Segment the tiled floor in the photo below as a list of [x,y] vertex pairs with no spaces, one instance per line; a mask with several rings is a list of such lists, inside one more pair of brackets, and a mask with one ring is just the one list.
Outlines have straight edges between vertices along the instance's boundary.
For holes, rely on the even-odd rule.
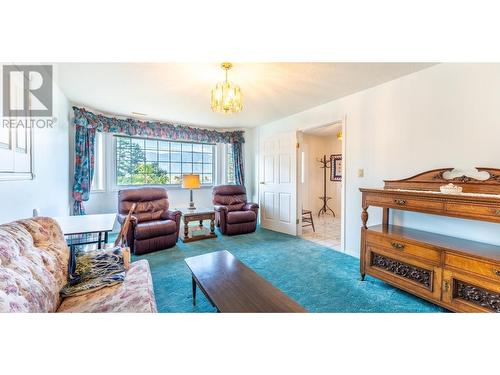
[[307,240],[312,241],[321,245],[339,250],[341,245],[341,222],[340,217],[333,218],[332,214],[327,216],[323,215],[319,218],[314,214],[313,217],[315,228],[315,233],[311,226],[304,227],[302,237]]

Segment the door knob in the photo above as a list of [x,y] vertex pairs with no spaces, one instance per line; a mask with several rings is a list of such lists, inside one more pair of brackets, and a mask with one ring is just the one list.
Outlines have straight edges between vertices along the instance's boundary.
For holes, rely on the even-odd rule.
[[259,183],[263,185],[266,183],[262,181]]

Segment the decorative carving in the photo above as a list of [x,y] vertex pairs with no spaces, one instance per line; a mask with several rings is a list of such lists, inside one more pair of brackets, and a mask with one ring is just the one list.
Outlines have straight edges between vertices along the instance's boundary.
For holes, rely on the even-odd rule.
[[368,214],[368,210],[367,212],[368,207],[363,207],[363,210],[361,216],[363,227],[364,228],[366,229],[367,227],[367,223],[369,215]]
[[381,255],[376,253],[372,253],[372,260],[371,265],[380,268],[399,276],[411,280],[420,284],[431,290],[432,288],[432,271],[424,269],[395,260]]
[[451,183],[462,187],[464,193],[500,194],[500,169],[496,168],[475,167],[477,171],[482,173],[486,177],[481,179],[464,175],[456,177],[450,178],[445,177],[447,173],[452,172],[455,168],[445,168],[432,170],[421,173],[405,179],[397,180],[386,180],[384,187],[386,189],[426,190],[433,191],[439,191],[439,187],[444,184]]
[[475,304],[489,309],[495,312],[500,313],[500,293],[496,293],[471,285],[466,283],[459,280],[455,280],[455,297],[471,302]]

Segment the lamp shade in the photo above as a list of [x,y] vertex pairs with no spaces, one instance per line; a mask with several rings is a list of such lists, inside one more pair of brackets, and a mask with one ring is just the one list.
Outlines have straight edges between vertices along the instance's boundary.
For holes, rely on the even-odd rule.
[[182,182],[182,188],[191,189],[196,189],[200,188],[200,176],[196,174],[192,174],[190,175],[183,175]]

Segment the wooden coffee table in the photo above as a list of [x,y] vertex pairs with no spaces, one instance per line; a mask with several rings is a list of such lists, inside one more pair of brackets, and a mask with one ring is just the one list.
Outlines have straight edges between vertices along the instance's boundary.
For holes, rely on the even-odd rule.
[[197,285],[212,304],[220,312],[236,312],[253,313],[262,312],[266,313],[285,312],[307,312],[302,306],[290,298],[240,261],[229,252],[224,250],[184,259],[192,274],[192,282],[193,304],[196,305],[196,291]]
[[[180,208],[182,209],[175,209],[181,211],[184,224],[184,229],[180,236],[181,240],[185,243],[206,239],[211,238],[216,238],[217,236],[215,232],[215,212],[213,208],[200,208],[194,209]],[[210,229],[204,227],[203,220],[210,220]],[[199,226],[189,227],[189,223],[194,221],[199,221]]]

